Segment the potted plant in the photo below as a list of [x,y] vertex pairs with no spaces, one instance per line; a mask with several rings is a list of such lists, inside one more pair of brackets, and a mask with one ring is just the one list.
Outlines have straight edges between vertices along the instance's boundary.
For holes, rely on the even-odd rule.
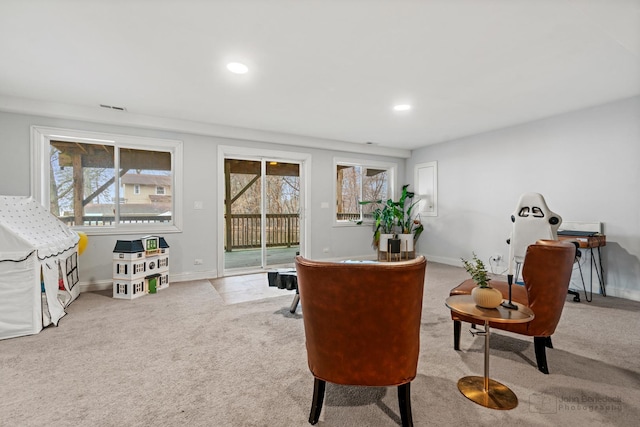
[[[390,199],[383,203],[383,200],[376,200],[372,201],[363,201],[359,203],[362,205],[371,204],[375,204],[379,205],[371,212],[374,220],[373,227],[373,235],[372,246],[375,248],[382,247],[385,251],[388,239],[393,238],[396,216],[394,203]],[[360,225],[364,222],[360,220],[356,223]]]
[[[398,238],[402,240],[401,245],[401,249],[406,252],[414,251],[415,243],[424,229],[419,217],[414,217],[412,214],[413,207],[419,202],[413,202],[414,192],[408,191],[408,184],[402,187],[402,192],[398,201],[394,201],[390,199],[385,201],[381,200],[364,201],[358,202],[362,205],[373,204],[378,205],[372,213],[374,220],[373,228],[374,232],[373,239],[373,246],[381,250],[386,251],[386,245],[387,239],[393,239]],[[362,221],[358,221],[357,224],[362,224]]]
[[419,216],[413,217],[412,212],[413,208],[418,204],[418,201],[412,201],[416,193],[408,191],[408,183],[402,187],[402,192],[399,200],[395,204],[397,208],[395,212],[397,219],[397,223],[400,227],[401,231],[400,232],[401,246],[404,252],[413,252],[415,245],[415,243],[424,229],[423,225],[421,223]]
[[489,285],[490,279],[483,261],[479,259],[475,253],[472,253],[472,259],[471,261],[461,258],[463,266],[467,272],[471,275],[472,280],[478,285],[472,290],[471,294],[476,304],[477,305],[484,308],[496,308],[502,303],[502,293]]

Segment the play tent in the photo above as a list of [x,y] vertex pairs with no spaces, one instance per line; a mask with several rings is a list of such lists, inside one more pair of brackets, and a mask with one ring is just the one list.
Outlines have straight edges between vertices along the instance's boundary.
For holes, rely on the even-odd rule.
[[35,334],[50,324],[57,325],[60,318],[66,314],[64,310],[79,294],[78,277],[78,247],[79,235],[43,208],[38,202],[31,198],[10,196],[0,196],[0,339]]

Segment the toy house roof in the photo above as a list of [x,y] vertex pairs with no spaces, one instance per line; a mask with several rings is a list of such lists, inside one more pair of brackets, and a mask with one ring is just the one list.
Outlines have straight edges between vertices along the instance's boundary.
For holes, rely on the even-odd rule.
[[144,252],[144,248],[141,240],[140,239],[136,240],[132,240],[128,241],[122,240],[117,240],[116,244],[113,251],[115,253],[131,253]]
[[78,234],[49,212],[33,198],[14,196],[0,196],[0,259],[10,259],[21,254],[30,253],[36,249],[39,259],[49,258],[57,256],[77,245],[79,238]]

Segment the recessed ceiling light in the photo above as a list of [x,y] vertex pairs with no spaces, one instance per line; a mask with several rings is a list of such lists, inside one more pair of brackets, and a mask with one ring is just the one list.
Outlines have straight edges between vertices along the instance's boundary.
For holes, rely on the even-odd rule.
[[238,74],[244,74],[248,72],[248,67],[244,64],[236,62],[232,62],[232,63],[227,64],[227,69],[233,73]]
[[407,104],[397,104],[399,105],[395,105],[393,108],[394,111],[408,111],[412,109],[411,105]]

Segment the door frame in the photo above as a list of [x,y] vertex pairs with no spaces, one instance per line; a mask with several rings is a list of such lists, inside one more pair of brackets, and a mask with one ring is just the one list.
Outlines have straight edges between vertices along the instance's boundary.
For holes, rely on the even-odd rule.
[[[218,147],[217,166],[218,172],[217,205],[217,277],[224,277],[224,215],[225,183],[224,162],[225,158],[230,157],[244,160],[261,161],[265,159],[284,162],[294,162],[300,164],[300,240],[300,252],[302,256],[308,253],[310,243],[309,234],[310,215],[309,202],[310,179],[311,169],[311,154],[298,152],[263,149],[249,147],[220,145]],[[263,271],[260,266],[256,270]]]

